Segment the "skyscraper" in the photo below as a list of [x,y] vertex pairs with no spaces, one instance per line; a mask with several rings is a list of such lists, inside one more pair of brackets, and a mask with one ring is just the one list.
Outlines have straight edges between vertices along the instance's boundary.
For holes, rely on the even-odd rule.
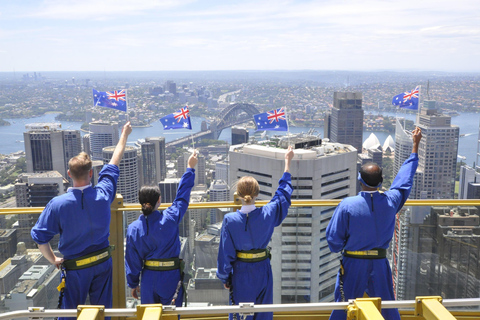
[[401,166],[411,153],[413,145],[413,142],[411,136],[411,132],[406,131],[402,123],[403,118],[396,118],[395,145],[395,150],[393,172],[393,176],[396,176]]
[[415,182],[410,197],[415,199],[419,199],[424,197],[430,199],[454,199],[456,165],[458,149],[459,127],[451,124],[451,117],[440,113],[435,108],[435,101],[424,101],[424,105],[421,109],[417,126],[421,128],[423,137],[419,146],[419,164],[415,178]]
[[363,127],[363,120],[364,112],[362,108],[362,92],[334,92],[334,96],[333,107],[325,120],[324,137],[330,139],[330,141],[346,144],[350,144],[357,149],[358,153],[362,153]]
[[[126,146],[123,157],[119,165],[120,175],[117,184],[117,193],[122,194],[124,203],[138,203],[139,180],[138,159],[137,149],[134,147]],[[110,163],[109,162],[112,157],[115,148],[114,146],[111,146],[103,148],[103,160],[104,164]],[[126,222],[127,226],[138,218],[140,212],[126,212]]]
[[[69,182],[57,171],[48,171],[41,173],[28,173],[19,175],[16,182],[15,187],[16,207],[44,207],[54,197],[65,193]],[[34,243],[30,235],[30,231],[36,222],[40,214],[20,214],[18,217],[18,232],[17,237],[19,242],[25,242],[28,248],[35,248]]]
[[55,170],[59,172],[64,177],[68,179],[67,171],[70,158],[81,152],[81,135],[79,130],[61,130],[61,125],[57,123],[35,123],[26,125],[27,132],[24,132],[25,149],[27,166],[27,172],[32,173],[37,173]]
[[[311,302],[332,301],[336,276],[339,266],[339,255],[331,253],[326,240],[326,229],[335,208],[311,207],[309,208],[290,208],[288,215],[280,227],[276,228],[271,241],[272,251],[272,266],[274,286],[274,303]],[[293,190],[292,199],[340,199],[356,194],[356,150],[350,145],[325,143],[308,149],[295,149],[295,155],[291,167]],[[252,176],[258,180],[260,187],[259,200],[269,200],[274,194],[284,170],[284,155],[287,150],[267,146],[247,145],[242,147],[238,145],[230,148],[230,174],[232,181],[246,175]],[[231,194],[236,190],[232,187]]]
[[[214,180],[211,184],[209,190],[209,201],[228,201],[230,194],[230,188],[224,180]],[[218,213],[220,211],[216,208],[210,209],[210,224],[214,224],[222,220],[222,216],[221,218]]]
[[476,199],[480,198],[480,165],[478,161],[480,161],[480,124],[479,127],[479,132],[477,144],[477,154],[476,161],[472,167],[465,165],[460,167],[459,189],[458,198],[461,199]]
[[142,165],[143,183],[146,185],[157,185],[158,183],[166,178],[166,166],[165,143],[165,138],[161,137],[154,137],[150,138],[146,138],[144,142],[140,144],[141,148],[142,161]]
[[247,143],[249,139],[249,132],[247,128],[237,126],[233,126],[231,129],[232,146],[233,145],[244,143]]
[[90,138],[90,149],[91,155],[93,160],[103,160],[102,149],[110,146],[114,146],[118,143],[119,139],[119,134],[118,123],[114,122],[92,122],[89,124]]

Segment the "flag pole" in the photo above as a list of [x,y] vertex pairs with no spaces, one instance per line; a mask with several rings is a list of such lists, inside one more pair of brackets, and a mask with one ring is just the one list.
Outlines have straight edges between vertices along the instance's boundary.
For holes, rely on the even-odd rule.
[[420,100],[422,88],[422,85],[419,85],[419,91],[418,100],[417,111],[416,124],[414,125],[418,125],[419,123],[420,107]]
[[125,89],[126,101],[126,118],[128,123],[130,121],[129,117],[128,108],[129,103],[127,89]]
[[285,106],[285,113],[287,125],[287,132],[288,144],[287,149],[290,145],[290,137],[289,124],[288,119],[289,119],[287,111],[287,109]]

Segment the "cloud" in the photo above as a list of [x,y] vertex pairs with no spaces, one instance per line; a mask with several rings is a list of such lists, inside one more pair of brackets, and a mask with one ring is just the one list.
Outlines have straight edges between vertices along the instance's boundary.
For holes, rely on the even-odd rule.
[[152,10],[162,10],[184,5],[191,2],[193,0],[161,0],[157,1],[153,0],[99,0],[73,0],[69,1],[57,0],[46,0],[36,10],[25,13],[23,17],[34,17],[59,20],[79,20],[90,19],[99,20],[116,19],[128,16],[147,14]]

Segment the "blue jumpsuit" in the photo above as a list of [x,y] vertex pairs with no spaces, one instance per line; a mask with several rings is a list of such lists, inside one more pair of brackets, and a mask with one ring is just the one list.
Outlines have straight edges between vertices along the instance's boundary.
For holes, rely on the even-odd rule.
[[[361,192],[356,196],[346,198],[338,205],[326,230],[328,244],[332,252],[338,252],[342,250],[355,251],[361,251],[379,248],[387,249],[393,236],[396,214],[402,208],[410,193],[413,183],[413,178],[418,165],[418,155],[413,152],[400,169],[389,190],[383,193],[376,192]],[[387,259],[361,259],[349,257],[343,257],[343,264],[345,271],[343,278],[345,299],[362,298],[365,292],[371,297],[380,297],[384,300],[396,300],[394,295],[391,270]],[[382,314],[386,320],[401,320],[397,309],[383,309]],[[346,319],[346,312],[342,310],[334,310],[331,315],[330,319]],[[335,289],[335,301],[342,301],[339,287],[339,280],[340,274],[338,274]]]
[[[41,214],[37,222],[30,232],[34,241],[39,244],[47,244],[56,234],[60,234],[59,249],[65,259],[73,259],[106,248],[110,245],[108,240],[111,214],[110,206],[115,197],[117,181],[119,176],[119,168],[115,165],[106,164],[100,172],[97,185],[93,187],[69,188],[68,192],[52,199],[47,205]],[[92,305],[103,305],[107,308],[112,308],[112,260],[110,259],[100,264],[80,270],[68,270],[62,308],[67,309],[74,309],[80,304],[85,304],[88,293]]]
[[[218,257],[217,272],[217,277],[225,284],[232,273],[233,297],[235,303],[244,302],[253,302],[257,304],[273,304],[273,282],[270,259],[266,259],[259,262],[243,262],[236,259],[236,251],[246,251],[256,249],[265,249],[270,241],[275,227],[280,225],[287,215],[291,200],[292,187],[290,173],[285,172],[279,182],[278,188],[273,198],[267,205],[255,209],[247,214],[241,213],[242,209],[225,215],[222,226]],[[253,319],[273,319],[273,313],[256,313]],[[252,319],[251,315],[246,319]]]
[[[141,304],[159,303],[170,305],[178,283],[180,279],[180,270],[159,271],[143,269],[144,260],[174,258],[179,257],[181,244],[179,238],[179,225],[185,213],[188,208],[191,190],[194,185],[195,169],[187,168],[180,181],[176,197],[171,206],[161,212],[155,211],[147,216],[142,215],[128,227],[127,234],[126,258],[125,262],[127,282],[130,288],[137,288],[141,274]],[[181,288],[176,299],[176,306],[181,306],[183,299],[183,288]]]

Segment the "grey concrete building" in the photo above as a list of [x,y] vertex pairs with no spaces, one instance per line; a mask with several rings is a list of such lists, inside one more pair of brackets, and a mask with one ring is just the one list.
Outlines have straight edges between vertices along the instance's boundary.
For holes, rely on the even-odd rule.
[[90,144],[90,154],[93,160],[103,160],[103,156],[102,151],[104,147],[114,146],[118,143],[119,139],[119,132],[118,123],[114,122],[103,122],[99,121],[97,122],[92,122],[89,124]]
[[364,112],[362,108],[362,92],[334,92],[333,107],[327,115],[324,127],[324,137],[331,139],[329,141],[352,145],[360,153],[362,152],[363,132],[363,120]]

